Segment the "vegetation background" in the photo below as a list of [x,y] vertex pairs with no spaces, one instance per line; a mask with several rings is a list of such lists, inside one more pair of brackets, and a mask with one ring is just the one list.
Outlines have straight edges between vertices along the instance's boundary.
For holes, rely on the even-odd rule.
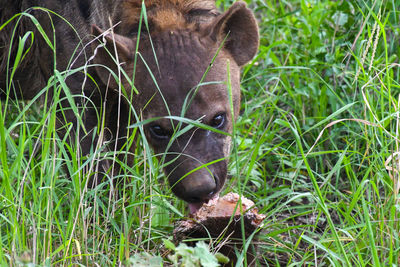
[[[400,264],[399,181],[400,154],[399,145],[400,115],[399,61],[400,49],[400,2],[396,0],[329,1],[325,0],[247,0],[259,20],[261,39],[259,54],[243,71],[241,116],[237,121],[230,167],[231,177],[223,193],[234,191],[254,201],[266,218],[258,235],[257,265],[281,266],[396,266]],[[55,108],[47,108],[36,101],[24,102],[8,99],[0,103],[0,262],[13,266],[82,265],[110,266],[115,265],[157,266],[172,263],[173,247],[170,243],[175,222],[187,214],[187,206],[171,194],[161,170],[163,165],[156,161],[141,138],[138,147],[134,166],[124,167],[124,183],[113,189],[107,182],[96,190],[86,190],[82,171],[92,158],[65,160],[64,154],[75,152],[55,136],[54,123]],[[218,241],[205,240],[210,254],[218,251]],[[222,9],[229,7],[233,1],[217,0]],[[71,180],[66,177],[65,166],[75,174]],[[209,256],[206,249],[196,253],[200,258]],[[251,248],[237,251],[246,266],[244,251]]]

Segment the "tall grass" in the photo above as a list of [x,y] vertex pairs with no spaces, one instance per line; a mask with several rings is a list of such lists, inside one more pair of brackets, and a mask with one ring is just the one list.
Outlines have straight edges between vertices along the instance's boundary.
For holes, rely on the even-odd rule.
[[[231,178],[223,192],[236,191],[251,199],[267,217],[256,239],[258,259],[256,265],[283,266],[319,265],[338,266],[394,266],[400,263],[399,184],[399,53],[400,16],[397,1],[256,1],[247,1],[258,17],[261,36],[260,52],[254,60],[243,69],[241,115],[236,123],[230,169]],[[87,190],[85,172],[93,160],[102,157],[114,157],[113,153],[105,151],[101,145],[93,147],[93,154],[86,159],[75,156],[77,152],[56,135],[54,124],[59,99],[55,98],[52,105],[40,104],[36,101],[24,102],[10,99],[0,102],[0,156],[1,160],[0,215],[0,259],[4,265],[31,263],[42,265],[97,264],[102,265],[117,265],[142,252],[164,256],[169,253],[162,240],[172,238],[173,223],[187,214],[185,204],[172,195],[162,172],[162,162],[158,162],[142,136],[139,123],[133,127],[138,138],[134,164],[122,167],[122,182],[115,187],[110,180],[93,190]],[[64,73],[58,73],[43,90],[40,97],[46,99],[47,90],[67,90],[62,82]],[[216,1],[227,8],[233,1]],[[73,174],[72,179],[67,178],[65,167]],[[244,251],[238,251],[239,256],[246,262]]]
[[[253,4],[260,17],[263,36],[257,67],[253,66],[246,74],[248,87],[244,94],[249,99],[243,116],[251,130],[245,133],[246,150],[241,153],[252,155],[257,152],[255,169],[252,165],[252,176],[258,177],[254,192],[250,193],[264,205],[262,211],[268,214],[266,234],[260,235],[265,253],[265,260],[273,265],[287,261],[291,264],[350,266],[386,266],[399,263],[397,206],[398,182],[397,159],[398,129],[398,36],[397,29],[399,15],[394,2],[367,1],[363,2],[347,1],[342,2],[324,1],[257,2]],[[259,149],[260,135],[270,138],[263,138],[264,143]],[[261,195],[259,189],[265,189]]]
[[[173,229],[170,220],[174,215],[182,216],[182,212],[167,200],[171,197],[160,192],[168,192],[164,185],[164,178],[160,178],[162,168],[154,161],[154,157],[144,139],[134,140],[136,128],[125,146],[126,153],[135,140],[138,144],[134,164],[129,166],[121,162],[122,172],[112,178],[120,180],[115,189],[111,176],[93,190],[88,190],[87,183],[97,168],[96,162],[102,159],[116,159],[114,152],[105,150],[106,140],[102,139],[104,130],[102,110],[98,111],[99,121],[98,130],[99,140],[93,144],[92,153],[86,157],[81,157],[78,145],[65,141],[73,127],[67,124],[65,138],[61,139],[56,132],[56,112],[60,112],[60,102],[67,100],[79,120],[80,111],[74,103],[74,99],[80,96],[70,94],[65,81],[66,77],[78,71],[85,71],[84,66],[61,73],[54,69],[55,75],[50,79],[47,86],[31,101],[26,103],[8,98],[1,102],[1,175],[2,179],[1,196],[1,261],[5,264],[17,265],[32,263],[48,265],[62,265],[76,263],[88,265],[92,262],[102,265],[110,265],[127,260],[133,251],[152,250],[161,245],[160,240]],[[25,51],[27,37],[19,40],[15,37],[13,45],[18,45],[18,51]],[[46,40],[50,40],[38,23],[38,30]],[[47,96],[47,91],[54,91],[54,97],[49,100]],[[60,92],[64,93],[67,99],[59,99]],[[9,66],[19,64],[17,56],[16,62],[9,62]],[[90,134],[83,131],[78,134],[83,137]],[[34,20],[28,13],[23,13],[18,16],[26,16]],[[49,47],[54,49],[54,44],[49,43]]]

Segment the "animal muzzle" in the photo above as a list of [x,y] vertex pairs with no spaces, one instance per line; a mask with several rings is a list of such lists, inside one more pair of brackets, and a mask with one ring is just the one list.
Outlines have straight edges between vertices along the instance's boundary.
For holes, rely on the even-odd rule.
[[213,197],[216,193],[218,180],[214,175],[210,174],[207,170],[201,169],[194,172],[183,178],[181,182],[182,184],[183,194],[182,198],[186,201],[190,203],[202,203],[207,201]]
[[216,163],[206,166],[208,165],[193,164],[194,160],[188,160],[176,164],[174,169],[172,166],[165,170],[167,174],[172,191],[180,198],[189,203],[196,204],[201,204],[208,201],[213,198],[218,194],[225,180],[227,167],[224,162]]

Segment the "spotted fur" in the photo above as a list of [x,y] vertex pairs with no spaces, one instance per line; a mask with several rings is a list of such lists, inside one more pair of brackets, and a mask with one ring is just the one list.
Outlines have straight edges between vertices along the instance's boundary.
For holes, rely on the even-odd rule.
[[[56,69],[62,71],[80,68],[92,63],[97,65],[78,72],[67,72],[66,83],[82,116],[83,125],[77,124],[76,114],[69,108],[57,114],[59,134],[65,136],[65,125],[72,123],[74,131],[67,138],[71,145],[79,135],[81,155],[88,155],[99,138],[97,130],[102,122],[97,113],[103,109],[105,116],[106,140],[111,140],[108,149],[123,148],[127,139],[127,126],[135,122],[129,114],[132,107],[144,120],[159,117],[184,115],[186,119],[199,120],[229,135],[196,127],[191,128],[168,144],[174,128],[188,126],[165,118],[144,126],[146,137],[161,160],[163,154],[168,163],[164,167],[174,194],[191,203],[202,203],[220,192],[226,178],[233,119],[238,114],[240,103],[240,67],[250,60],[257,51],[258,43],[257,24],[252,13],[243,2],[237,2],[223,14],[218,11],[213,0],[146,0],[144,9],[141,0],[14,0],[0,0],[0,26],[6,23],[14,14],[25,12],[23,16],[17,17],[6,25],[0,32],[0,97],[31,99],[43,88]],[[32,33],[35,38],[25,44],[26,54],[22,62],[13,71],[19,37]],[[121,98],[120,85],[109,72],[120,73],[121,66],[128,77],[135,77],[133,86],[123,75],[121,81],[128,98]],[[231,85],[233,102],[235,114],[231,114],[231,110],[227,84]],[[105,175],[110,175],[108,167],[112,164],[107,160],[100,160]],[[146,9],[147,25],[143,24],[139,35],[140,16]],[[45,32],[39,32],[31,17],[35,17]],[[55,52],[51,49],[42,34],[46,35],[56,48]],[[67,108],[72,104],[67,100],[62,100],[61,105]],[[92,187],[100,182],[93,178]],[[109,55],[117,53],[117,61]],[[11,72],[15,74],[10,83]],[[46,10],[53,10],[57,15]]]

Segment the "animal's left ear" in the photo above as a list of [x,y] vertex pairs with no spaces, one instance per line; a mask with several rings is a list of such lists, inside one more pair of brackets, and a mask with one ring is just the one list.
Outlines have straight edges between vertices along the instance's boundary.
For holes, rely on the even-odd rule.
[[251,10],[247,8],[245,3],[240,1],[241,2],[236,2],[224,13],[217,17],[207,30],[210,32],[210,37],[215,41],[221,42],[227,36],[224,46],[230,53],[233,57],[238,65],[241,66],[250,61],[258,51],[259,41],[259,36],[257,22]]
[[[123,67],[133,59],[133,55],[132,51],[135,44],[132,40],[128,38],[121,35],[115,34],[113,35],[110,33],[105,32],[96,25],[92,25],[92,34],[96,37],[104,36],[102,37],[105,42],[105,46],[97,46],[100,44],[97,42],[92,42],[92,49],[96,54],[94,58],[94,63],[101,65],[106,66],[111,69],[114,73],[118,73],[118,69],[119,67],[115,59],[115,54],[119,55],[118,56],[119,62]],[[105,67],[96,66],[96,70],[103,83],[108,84],[108,77],[110,73]],[[113,87],[117,86],[115,81],[110,81]]]

